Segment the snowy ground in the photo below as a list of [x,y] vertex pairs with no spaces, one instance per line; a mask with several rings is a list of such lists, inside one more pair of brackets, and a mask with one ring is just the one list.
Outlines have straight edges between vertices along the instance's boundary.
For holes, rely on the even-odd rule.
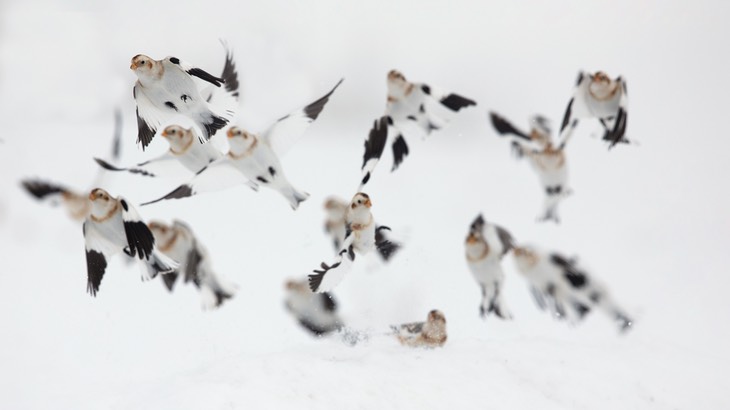
[[[615,408],[702,409],[730,407],[724,375],[730,363],[727,257],[730,199],[727,190],[729,140],[722,133],[730,85],[720,77],[730,69],[726,55],[728,4],[701,1],[685,6],[624,1],[547,3],[367,2],[352,6],[328,0],[313,2],[228,3],[180,9],[175,2],[124,1],[110,7],[68,1],[66,8],[18,1],[0,4],[0,241],[4,265],[0,273],[0,408],[136,409],[319,408]],[[21,177],[42,176],[81,190],[90,189],[98,172],[90,157],[106,154],[111,136],[113,108],[119,106],[125,112],[124,163],[138,162],[166,149],[160,140],[145,154],[136,148],[129,58],[140,51],[157,58],[173,54],[215,71],[223,64],[218,38],[226,38],[236,54],[242,81],[242,124],[256,130],[327,91],[341,76],[346,79],[321,116],[283,162],[292,182],[313,195],[296,213],[274,192],[238,189],[140,208],[145,219],[186,219],[213,255],[215,269],[240,285],[239,295],[219,310],[202,313],[194,288],[180,288],[170,296],[160,283],[140,283],[137,269],[113,259],[97,299],[87,295],[82,230],[59,210],[38,204],[18,188]],[[361,263],[335,292],[348,325],[372,332],[370,340],[349,348],[335,337],[317,341],[300,330],[283,309],[283,280],[303,275],[331,256],[331,244],[322,232],[322,203],[329,194],[349,198],[358,184],[363,138],[385,104],[385,72],[396,67],[412,80],[426,80],[476,99],[479,105],[460,114],[450,127],[425,141],[410,140],[411,153],[399,171],[391,175],[389,150],[368,187],[376,219],[390,226],[406,248],[386,267],[374,256]],[[637,318],[635,329],[621,337],[606,317],[596,314],[574,329],[537,311],[510,257],[506,261],[508,302],[516,319],[508,323],[478,319],[479,292],[466,267],[462,246],[469,222],[479,213],[511,230],[516,239],[581,256],[609,286],[618,301]],[[534,223],[542,195],[527,163],[512,160],[507,141],[498,139],[486,122],[486,112],[493,109],[518,122],[539,111],[559,121],[578,69],[601,70],[628,78],[631,98],[628,134],[642,144],[609,151],[594,137],[598,124],[582,124],[568,149],[574,195],[563,204],[561,226]],[[423,319],[430,308],[440,308],[448,319],[449,341],[442,350],[408,350],[382,334],[389,324]],[[167,191],[178,181],[153,182],[127,175],[105,177],[102,186],[139,204]]]

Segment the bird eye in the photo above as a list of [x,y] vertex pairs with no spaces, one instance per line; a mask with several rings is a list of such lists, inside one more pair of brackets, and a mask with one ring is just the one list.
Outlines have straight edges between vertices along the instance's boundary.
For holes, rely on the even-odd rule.
[[145,62],[143,59],[140,63],[140,65],[144,65],[145,63]]

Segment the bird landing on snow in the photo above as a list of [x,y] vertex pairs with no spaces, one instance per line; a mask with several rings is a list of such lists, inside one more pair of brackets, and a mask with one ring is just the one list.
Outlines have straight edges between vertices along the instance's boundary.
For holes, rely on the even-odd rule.
[[393,326],[391,328],[399,341],[402,345],[410,347],[423,347],[428,348],[441,347],[446,343],[447,339],[446,320],[444,314],[438,310],[433,310],[428,313],[427,318],[425,322],[416,322]]
[[313,293],[309,288],[307,280],[288,280],[285,284],[286,295],[285,306],[287,310],[299,323],[304,328],[316,336],[321,336],[338,330],[342,328],[343,324],[337,313],[337,305],[333,296],[327,292],[323,293]]
[[604,72],[599,71],[594,74],[580,72],[577,81],[573,94],[566,109],[560,131],[561,139],[564,141],[568,139],[573,129],[577,126],[580,119],[597,118],[605,129],[603,139],[609,143],[609,149],[620,143],[631,143],[625,136],[628,112],[628,98],[626,81],[620,76],[614,79],[609,78]]
[[512,236],[502,227],[486,222],[481,214],[471,224],[465,242],[465,253],[468,266],[474,278],[481,288],[482,298],[479,310],[482,318],[486,319],[491,312],[501,319],[513,319],[504,299],[503,286],[505,277],[501,264],[504,255],[512,249],[513,243]]
[[333,264],[329,265],[323,262],[320,270],[314,270],[314,274],[309,276],[309,284],[312,292],[323,292],[331,290],[340,283],[351,267],[357,254],[363,255],[375,249],[386,262],[401,246],[386,239],[384,232],[391,229],[385,226],[376,226],[373,216],[371,212],[372,202],[367,194],[361,192],[354,195],[348,207],[346,215],[346,222],[347,230],[345,238]]

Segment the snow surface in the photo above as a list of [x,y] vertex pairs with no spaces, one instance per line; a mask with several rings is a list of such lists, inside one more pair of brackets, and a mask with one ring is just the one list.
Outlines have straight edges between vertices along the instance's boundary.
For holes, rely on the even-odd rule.
[[[337,0],[203,3],[187,6],[172,1],[64,2],[64,6],[18,1],[0,2],[0,247],[4,261],[0,279],[0,407],[5,409],[452,408],[598,408],[717,409],[730,407],[727,382],[730,305],[728,301],[727,238],[730,226],[727,153],[730,145],[722,122],[728,112],[728,2],[695,1],[690,4],[633,1],[419,2],[372,1],[346,4]],[[146,154],[136,147],[129,59],[139,52],[158,58],[172,54],[214,72],[224,63],[219,38],[226,39],[235,52],[242,83],[242,113],[238,123],[254,130],[325,93],[341,76],[345,81],[306,136],[283,160],[292,184],[313,194],[296,213],[273,191],[242,188],[140,208],[143,218],[186,219],[210,251],[216,271],[240,285],[239,295],[215,312],[201,312],[198,293],[190,286],[169,295],[161,283],[141,283],[138,270],[114,258],[95,299],[87,295],[82,230],[59,210],[37,203],[19,189],[19,179],[38,175],[81,190],[90,189],[98,170],[90,157],[108,153],[115,106],[125,111],[123,163],[139,162],[167,148],[163,141],[154,141]],[[411,154],[393,175],[389,150],[367,188],[377,220],[389,226],[406,247],[386,266],[373,255],[359,262],[335,292],[348,325],[372,332],[370,339],[351,348],[335,337],[318,340],[303,332],[283,309],[284,279],[303,275],[331,256],[331,243],[322,230],[324,198],[332,194],[349,199],[358,185],[363,141],[373,120],[384,111],[386,72],[391,69],[474,98],[479,104],[459,114],[449,128],[425,140],[410,139]],[[636,328],[623,337],[600,311],[576,328],[554,321],[537,310],[510,257],[505,261],[507,300],[516,320],[506,323],[478,318],[479,292],[464,261],[463,242],[469,223],[479,213],[510,230],[517,239],[580,256],[636,319]],[[558,126],[579,68],[627,77],[630,95],[628,137],[641,143],[608,151],[597,138],[598,123],[582,123],[568,149],[573,195],[561,205],[562,225],[534,223],[542,199],[537,179],[526,162],[511,159],[507,140],[498,138],[487,122],[487,110],[495,110],[521,126],[534,111],[550,116]],[[383,334],[389,324],[421,320],[435,307],[447,316],[449,340],[442,350],[409,350]],[[179,181],[152,181],[131,176],[105,176],[103,187],[138,204],[166,192]]]

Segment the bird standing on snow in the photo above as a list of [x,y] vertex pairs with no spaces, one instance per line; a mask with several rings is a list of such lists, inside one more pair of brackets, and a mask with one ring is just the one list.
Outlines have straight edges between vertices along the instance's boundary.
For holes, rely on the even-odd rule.
[[561,127],[560,134],[563,141],[567,140],[573,128],[577,126],[579,119],[588,118],[598,118],[605,130],[603,140],[608,141],[610,149],[618,143],[630,143],[625,137],[627,121],[628,99],[626,81],[619,76],[615,79],[611,79],[604,73],[599,71],[594,74],[580,72],[573,95],[568,104]]
[[530,246],[515,246],[513,253],[516,265],[518,269],[530,283],[530,287],[538,307],[544,310],[548,309],[554,316],[560,319],[566,318],[572,322],[576,322],[582,319],[594,307],[601,309],[617,322],[621,331],[626,331],[633,325],[633,321],[614,303],[605,287],[597,281],[590,277],[586,270],[581,267],[575,259],[567,258],[557,253],[547,253]]
[[517,157],[527,156],[532,167],[536,172],[545,192],[543,212],[537,219],[541,221],[552,220],[558,224],[559,220],[557,209],[560,202],[571,194],[572,190],[567,186],[568,172],[565,153],[564,151],[566,140],[560,146],[555,147],[551,139],[551,132],[548,120],[538,114],[531,119],[532,128],[529,134],[523,132],[515,127],[505,119],[494,113],[489,113],[492,124],[500,135],[513,135],[512,145]]
[[317,274],[309,275],[309,284],[312,291],[317,292],[329,291],[339,284],[351,267],[357,253],[362,255],[376,248],[383,259],[387,261],[401,246],[390,241],[383,235],[382,231],[391,229],[385,226],[376,226],[370,210],[372,203],[368,195],[364,193],[357,193],[351,201],[346,213],[347,232],[335,262],[330,266],[324,263],[321,264],[321,270],[313,270]]
[[486,223],[480,214],[471,225],[465,243],[466,259],[473,276],[481,288],[482,300],[480,307],[480,317],[485,318],[492,312],[501,319],[512,319],[512,316],[507,308],[502,291],[504,280],[504,273],[502,269],[501,262],[505,254],[511,250],[513,243],[511,235],[504,229],[494,224]]
[[[160,133],[169,143],[170,147],[168,151],[156,158],[138,164],[134,167],[122,168],[114,166],[99,158],[94,158],[99,165],[108,171],[125,171],[144,176],[154,177],[161,173],[166,173],[165,168],[174,168],[178,164],[194,174],[200,171],[214,161],[221,158],[223,154],[212,144],[199,144],[193,128],[187,129],[177,125],[169,125]],[[168,174],[174,175],[172,169]]]
[[235,295],[236,287],[217,275],[212,269],[209,255],[207,251],[197,239],[191,229],[184,223],[178,220],[174,220],[171,226],[161,222],[155,221],[148,224],[149,228],[158,244],[158,249],[173,260],[179,261],[179,267],[173,272],[162,277],[167,287],[171,292],[179,274],[183,275],[185,283],[192,281],[200,292],[203,309],[211,309],[220,306],[225,300],[230,299]]
[[135,84],[133,94],[137,104],[138,138],[137,142],[142,144],[143,150],[147,147],[155,135],[157,129],[162,123],[176,114],[180,114],[190,118],[203,133],[204,140],[207,140],[228,123],[233,116],[233,112],[220,112],[206,101],[192,77],[197,77],[219,88],[224,80],[214,76],[199,68],[192,67],[175,57],[167,57],[162,60],[155,60],[145,55],[140,54],[133,57],[130,66],[139,79]]
[[401,344],[410,347],[426,347],[430,348],[443,346],[447,340],[446,321],[444,314],[438,310],[433,310],[429,312],[426,322],[418,322],[399,325],[391,327]]
[[285,285],[286,293],[285,307],[297,320],[303,327],[315,335],[320,336],[340,329],[343,325],[341,320],[337,314],[337,305],[332,295],[328,293],[313,293],[309,288],[306,280],[297,281],[293,280],[288,280]]
[[335,252],[339,251],[346,235],[347,230],[346,225],[346,215],[349,203],[337,197],[329,197],[325,202],[324,206],[326,214],[325,225],[325,232],[331,236],[335,250]]
[[177,263],[159,253],[155,245],[155,240],[153,234],[141,219],[135,209],[122,197],[117,198],[111,197],[104,189],[96,188],[89,195],[91,209],[83,225],[83,230],[85,241],[88,280],[87,291],[94,297],[98,291],[101,281],[106,270],[108,260],[117,253],[123,252],[131,257],[137,257],[145,263],[149,277],[153,278],[159,273],[170,273],[177,267]]
[[[441,129],[447,124],[453,114],[466,107],[476,105],[474,101],[456,94],[443,91],[424,83],[410,83],[398,70],[391,70],[387,76],[387,102],[385,116],[391,118],[394,126],[398,128],[412,124],[417,126],[426,136],[432,131]],[[392,143],[394,159],[393,171],[397,168],[408,153],[408,147],[400,133]]]
[[280,119],[261,135],[255,135],[236,127],[231,127],[228,132],[229,151],[227,155],[213,162],[198,174],[188,183],[180,186],[168,194],[156,200],[148,202],[144,205],[167,199],[177,199],[191,196],[203,192],[223,189],[245,183],[255,190],[261,185],[268,187],[282,194],[289,202],[292,208],[296,210],[300,203],[308,198],[309,194],[295,189],[285,176],[279,158],[319,115],[332,94],[342,81],[341,79],[331,91],[316,101],[299,110]]

